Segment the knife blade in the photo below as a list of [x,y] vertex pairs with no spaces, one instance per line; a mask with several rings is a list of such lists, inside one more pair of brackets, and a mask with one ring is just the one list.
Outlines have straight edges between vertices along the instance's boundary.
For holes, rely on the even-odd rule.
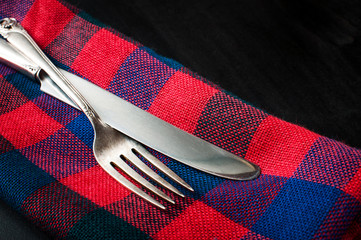
[[[109,125],[141,143],[182,163],[200,170],[217,176],[235,180],[250,180],[259,176],[260,172],[260,168],[256,165],[208,142],[203,140],[172,125],[151,114],[92,83],[64,70],[60,69],[62,72],[71,82],[88,100],[102,119]],[[7,41],[0,39],[0,61],[12,67],[33,79],[37,79],[40,83],[40,89],[44,92],[76,108],[78,108],[57,85],[41,69],[11,46]]]

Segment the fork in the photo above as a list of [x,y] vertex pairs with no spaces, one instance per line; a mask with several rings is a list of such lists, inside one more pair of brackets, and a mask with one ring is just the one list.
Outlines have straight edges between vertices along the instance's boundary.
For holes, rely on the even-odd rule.
[[171,179],[191,191],[195,190],[158,159],[150,153],[138,142],[106,124],[102,120],[85,98],[81,94],[58,69],[44,53],[22,26],[13,18],[5,18],[0,21],[0,34],[16,49],[39,66],[43,71],[47,73],[50,77],[64,92],[84,113],[92,124],[94,131],[94,135],[93,150],[95,158],[101,167],[116,180],[131,191],[142,198],[162,209],[166,209],[165,206],[143,191],[121,174],[119,170],[123,172],[131,179],[147,189],[151,192],[170,203],[175,204],[174,200],[152,184],[133,169],[130,165],[132,165],[140,170],[147,176],[152,179],[161,186],[182,197],[185,197],[181,192],[160,176],[144,163],[138,156],[141,156]]

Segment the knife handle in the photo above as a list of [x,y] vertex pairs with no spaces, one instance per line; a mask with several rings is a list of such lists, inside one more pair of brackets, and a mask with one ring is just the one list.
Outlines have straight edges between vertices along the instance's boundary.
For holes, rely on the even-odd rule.
[[16,50],[36,64],[48,75],[71,100],[82,110],[93,125],[98,122],[102,122],[99,116],[84,97],[74,86],[59,70],[44,53],[27,32],[14,18],[5,18],[0,20],[0,33]]
[[38,75],[40,70],[41,70],[40,67],[35,64],[30,60],[15,49],[5,40],[1,38],[0,39],[0,61],[15,69],[20,72],[29,77],[32,79],[36,79]]

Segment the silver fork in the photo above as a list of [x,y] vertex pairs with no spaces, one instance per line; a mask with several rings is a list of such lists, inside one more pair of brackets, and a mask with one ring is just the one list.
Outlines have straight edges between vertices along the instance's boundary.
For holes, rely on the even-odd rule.
[[139,169],[146,175],[163,187],[184,198],[184,195],[145,164],[137,155],[142,156],[167,176],[190,191],[194,191],[192,187],[183,180],[159,160],[150,153],[139,143],[104,123],[96,112],[84,97],[79,92],[47,57],[38,46],[22,26],[14,18],[5,18],[0,21],[0,34],[16,49],[25,56],[30,59],[49,75],[51,78],[64,92],[85,114],[91,123],[94,129],[94,135],[93,150],[95,158],[101,167],[116,180],[131,191],[151,203],[160,208],[165,209],[165,206],[139,188],[121,174],[118,170],[122,171],[132,179],[153,193],[174,205],[174,200],[145,179],[127,164],[130,163]]

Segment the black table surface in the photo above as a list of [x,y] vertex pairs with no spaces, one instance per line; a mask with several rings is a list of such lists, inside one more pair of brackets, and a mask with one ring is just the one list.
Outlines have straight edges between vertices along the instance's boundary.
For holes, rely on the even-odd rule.
[[[287,121],[298,124],[318,133],[345,143],[353,147],[361,148],[361,44],[360,40],[361,12],[361,2],[348,0],[341,1],[329,0],[279,0],[191,1],[101,0],[68,0],[68,2],[86,11],[92,16],[151,48],[160,54],[176,60],[185,66],[219,85],[253,105]],[[49,237],[0,201],[0,239],[48,239]]]

